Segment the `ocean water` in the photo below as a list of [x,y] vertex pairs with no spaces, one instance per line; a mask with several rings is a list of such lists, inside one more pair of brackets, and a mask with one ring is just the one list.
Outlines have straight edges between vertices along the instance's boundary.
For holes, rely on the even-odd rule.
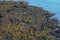
[[60,0],[25,0],[27,1],[31,4],[29,5],[36,5],[34,6],[42,7],[44,9],[56,14],[55,17],[55,18],[60,19]]

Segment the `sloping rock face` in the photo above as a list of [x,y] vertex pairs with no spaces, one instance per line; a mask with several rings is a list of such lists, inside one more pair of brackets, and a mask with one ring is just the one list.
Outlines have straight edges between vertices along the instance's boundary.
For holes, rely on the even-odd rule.
[[44,10],[41,8],[29,5],[27,4],[29,3],[23,2],[0,2],[0,40],[53,40],[52,35],[51,37],[50,32],[56,28],[57,23],[58,22],[54,19],[49,18],[54,15],[49,12],[45,10]]

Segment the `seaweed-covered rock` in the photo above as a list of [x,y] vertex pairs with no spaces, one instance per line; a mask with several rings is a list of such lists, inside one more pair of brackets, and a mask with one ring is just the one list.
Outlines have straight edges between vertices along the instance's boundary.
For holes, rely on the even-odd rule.
[[51,13],[39,7],[28,5],[28,3],[24,2],[0,2],[0,40],[53,40],[53,36],[49,33],[52,32],[57,26],[57,22],[58,24],[57,20],[52,18],[51,20],[51,18],[54,14]]

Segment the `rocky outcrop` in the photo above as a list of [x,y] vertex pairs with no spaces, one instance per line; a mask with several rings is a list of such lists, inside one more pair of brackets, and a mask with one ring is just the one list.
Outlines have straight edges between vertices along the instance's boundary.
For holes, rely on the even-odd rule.
[[58,24],[57,19],[51,19],[51,18],[54,14],[51,13],[45,10],[44,10],[41,8],[34,6],[28,5],[28,3],[24,2],[0,2],[0,40],[53,40],[53,36],[50,34],[52,30],[54,30],[57,26],[57,22]]

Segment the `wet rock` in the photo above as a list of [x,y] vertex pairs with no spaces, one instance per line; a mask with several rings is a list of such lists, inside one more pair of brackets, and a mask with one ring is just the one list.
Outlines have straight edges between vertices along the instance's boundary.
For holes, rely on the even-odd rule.
[[7,10],[7,14],[8,13],[12,10]]
[[35,38],[38,40],[41,40],[41,38],[39,37]]
[[0,18],[4,17],[3,16],[3,13],[0,13]]
[[1,23],[3,22],[0,21],[0,27],[2,24]]
[[12,18],[10,19],[9,19],[12,24],[14,24],[18,25],[20,21],[18,20],[20,19]]
[[3,35],[3,40],[12,40],[12,36],[11,35],[9,36],[8,34],[4,34],[6,35]]
[[19,7],[15,5],[14,7],[17,8]]

